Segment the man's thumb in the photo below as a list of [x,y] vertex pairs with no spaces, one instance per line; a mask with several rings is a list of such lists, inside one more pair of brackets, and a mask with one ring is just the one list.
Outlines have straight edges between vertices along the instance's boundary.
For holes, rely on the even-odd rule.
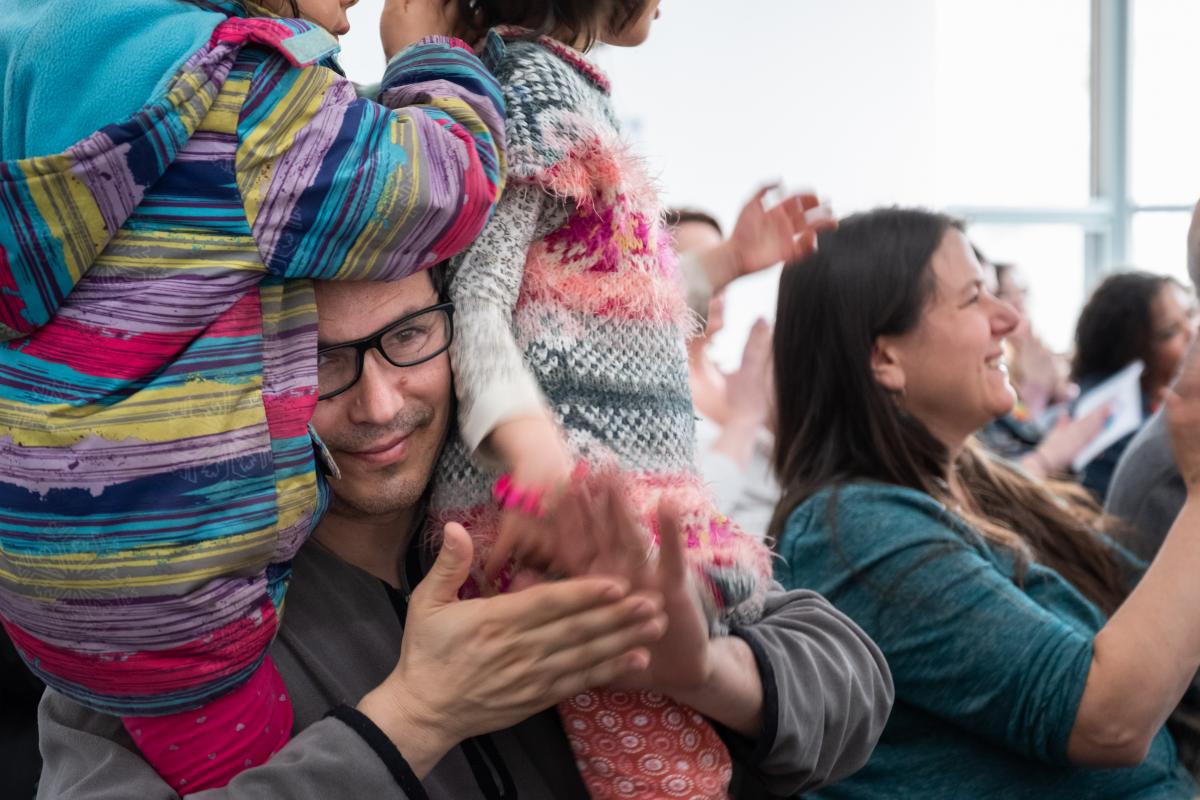
[[459,590],[468,577],[473,556],[473,544],[468,534],[461,524],[451,522],[445,525],[442,546],[430,571],[422,583],[435,602],[448,603],[457,599]]

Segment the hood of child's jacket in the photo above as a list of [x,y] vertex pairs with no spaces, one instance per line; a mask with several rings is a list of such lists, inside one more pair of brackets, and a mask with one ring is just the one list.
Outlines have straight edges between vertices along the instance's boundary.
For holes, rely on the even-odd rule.
[[9,161],[59,153],[104,127],[127,118],[161,94],[188,57],[206,44],[214,29],[227,15],[181,0],[120,0],[116,2],[81,2],[77,0],[0,0],[0,66],[4,81],[4,113],[0,120],[0,160]]
[[[116,2],[80,2],[76,0],[0,0],[0,73],[4,82],[4,113],[0,117],[0,340],[21,336],[46,323],[140,201],[142,193],[163,172],[186,139],[170,109],[189,91],[198,98],[207,87],[175,87],[183,64],[204,46],[226,16],[216,4],[174,0],[120,0]],[[172,103],[166,96],[176,88]]]
[[114,0],[105,2],[0,0],[0,70],[4,79],[4,113],[0,120],[0,327],[0,341],[24,337],[47,323],[186,145],[217,98],[241,48],[251,43],[273,49],[294,67],[335,66],[336,39],[316,25],[297,19],[271,19],[258,5],[240,0]]
[[[212,7],[181,0],[121,0],[117,2],[80,2],[76,0],[7,0],[0,8],[0,75],[4,81],[5,114],[0,117],[0,340],[24,335],[46,323],[141,200],[143,192],[167,167],[186,138],[169,112],[167,96],[187,59],[203,48],[226,15]],[[197,85],[192,94],[205,95],[205,88]]]

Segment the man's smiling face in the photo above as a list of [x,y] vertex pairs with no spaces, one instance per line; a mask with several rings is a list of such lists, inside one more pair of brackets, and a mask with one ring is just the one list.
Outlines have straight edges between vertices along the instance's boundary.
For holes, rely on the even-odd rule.
[[[385,515],[408,509],[419,500],[428,483],[447,429],[451,409],[452,385],[449,358],[446,351],[421,365],[395,368],[374,349],[365,353],[362,373],[356,385],[335,397],[318,402],[312,422],[340,469],[341,479],[331,479],[333,513],[356,517]],[[426,271],[395,282],[316,282],[319,346],[324,347],[367,337],[408,314],[437,304],[439,299]]]

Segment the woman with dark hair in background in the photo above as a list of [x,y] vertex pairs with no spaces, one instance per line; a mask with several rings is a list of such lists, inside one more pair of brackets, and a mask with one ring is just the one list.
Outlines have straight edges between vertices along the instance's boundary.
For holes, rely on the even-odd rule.
[[[1194,301],[1187,289],[1173,278],[1142,272],[1128,272],[1110,275],[1094,291],[1081,312],[1076,326],[1074,355],[1071,366],[1072,378],[1084,393],[1136,361],[1144,363],[1141,382],[1143,420],[1148,419],[1159,406],[1168,387],[1180,368],[1184,354],[1196,333]],[[1085,466],[1080,480],[1101,503],[1105,499],[1117,462],[1134,435],[1136,430],[1114,443]]]
[[[892,716],[868,766],[814,798],[914,797],[1179,798],[1195,796],[1197,787],[1177,762],[1175,744],[1163,726],[1200,663],[1200,589],[1200,501],[1193,490],[1158,558],[1129,592],[1131,565],[1101,532],[1110,524],[1084,491],[1067,484],[1042,482],[977,448],[973,434],[1015,402],[1003,361],[1004,339],[1017,326],[1017,313],[986,291],[983,272],[955,220],[929,212],[891,209],[851,217],[820,238],[815,254],[783,272],[774,351],[778,410],[776,468],[785,494],[771,527],[784,561],[776,574],[785,585],[816,589],[856,620],[881,647],[894,674],[897,696]],[[1200,364],[1196,362],[1172,402],[1172,427],[1192,488],[1200,487]]]

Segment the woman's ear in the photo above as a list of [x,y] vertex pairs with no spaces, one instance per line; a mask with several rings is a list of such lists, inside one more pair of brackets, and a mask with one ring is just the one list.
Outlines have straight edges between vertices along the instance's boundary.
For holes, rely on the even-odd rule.
[[871,361],[872,372],[875,379],[884,389],[893,394],[903,395],[906,387],[906,377],[900,362],[898,350],[895,342],[891,337],[881,336],[876,339],[872,348]]

